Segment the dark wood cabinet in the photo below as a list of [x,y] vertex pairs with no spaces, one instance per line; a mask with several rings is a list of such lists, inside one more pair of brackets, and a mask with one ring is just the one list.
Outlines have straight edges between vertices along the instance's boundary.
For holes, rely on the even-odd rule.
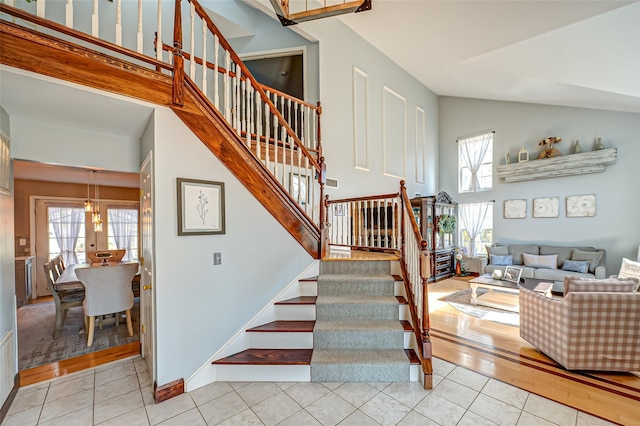
[[24,256],[15,258],[15,288],[17,303],[17,307],[22,306],[30,300],[32,296],[33,270],[33,264],[34,256]]
[[415,198],[410,201],[422,236],[427,243],[427,247],[431,254],[431,281],[447,278],[454,275],[455,261],[454,262],[457,230],[457,205],[447,193],[443,191],[433,196]]

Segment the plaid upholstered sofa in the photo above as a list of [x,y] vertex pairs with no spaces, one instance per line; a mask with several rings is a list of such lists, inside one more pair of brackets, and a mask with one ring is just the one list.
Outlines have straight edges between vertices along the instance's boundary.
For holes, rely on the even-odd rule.
[[520,310],[520,336],[546,355],[569,370],[625,371],[640,371],[640,301],[639,282],[638,278],[583,279],[576,277],[566,277],[564,281],[564,298],[550,298],[522,287],[519,294]]

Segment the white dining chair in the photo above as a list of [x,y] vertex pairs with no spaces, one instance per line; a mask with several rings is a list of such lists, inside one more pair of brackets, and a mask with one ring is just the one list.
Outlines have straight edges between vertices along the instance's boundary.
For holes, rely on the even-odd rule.
[[83,304],[85,319],[85,328],[87,332],[87,346],[91,346],[93,342],[95,323],[95,318],[110,314],[125,312],[129,336],[133,336],[133,332],[131,316],[131,309],[134,303],[134,297],[132,289],[132,280],[138,270],[137,262],[113,266],[80,268],[75,271],[78,278],[85,288],[85,298]]

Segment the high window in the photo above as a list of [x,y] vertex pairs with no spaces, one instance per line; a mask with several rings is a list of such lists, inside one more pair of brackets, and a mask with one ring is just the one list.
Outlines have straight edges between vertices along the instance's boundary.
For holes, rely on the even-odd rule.
[[489,245],[492,243],[493,219],[493,202],[478,202],[476,203],[460,203],[458,206],[458,213],[460,221],[459,232],[459,240],[462,247],[466,248],[467,254],[471,257],[480,254],[484,252],[484,245]]
[[492,188],[492,180],[493,138],[494,132],[490,131],[482,134],[458,140],[459,193],[484,191]]

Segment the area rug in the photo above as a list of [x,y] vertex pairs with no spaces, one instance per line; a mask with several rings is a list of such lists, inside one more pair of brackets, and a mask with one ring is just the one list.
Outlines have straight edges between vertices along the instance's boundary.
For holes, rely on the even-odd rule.
[[[465,289],[450,294],[444,297],[444,300],[456,309],[466,314],[479,318],[512,326],[519,327],[519,314],[517,313],[477,305],[473,305],[470,303],[471,297],[471,289]],[[478,296],[485,293],[487,289],[478,289],[477,292]]]
[[104,324],[102,330],[96,326],[94,333],[94,340],[91,347],[86,346],[87,337],[84,331],[83,307],[77,307],[69,309],[57,339],[53,340],[53,333],[55,325],[55,302],[38,303],[22,306],[17,310],[18,326],[18,356],[19,370],[31,368],[133,342],[139,341],[139,298],[135,297],[132,312],[133,336],[128,335],[126,321],[123,317],[117,327],[113,324]]

